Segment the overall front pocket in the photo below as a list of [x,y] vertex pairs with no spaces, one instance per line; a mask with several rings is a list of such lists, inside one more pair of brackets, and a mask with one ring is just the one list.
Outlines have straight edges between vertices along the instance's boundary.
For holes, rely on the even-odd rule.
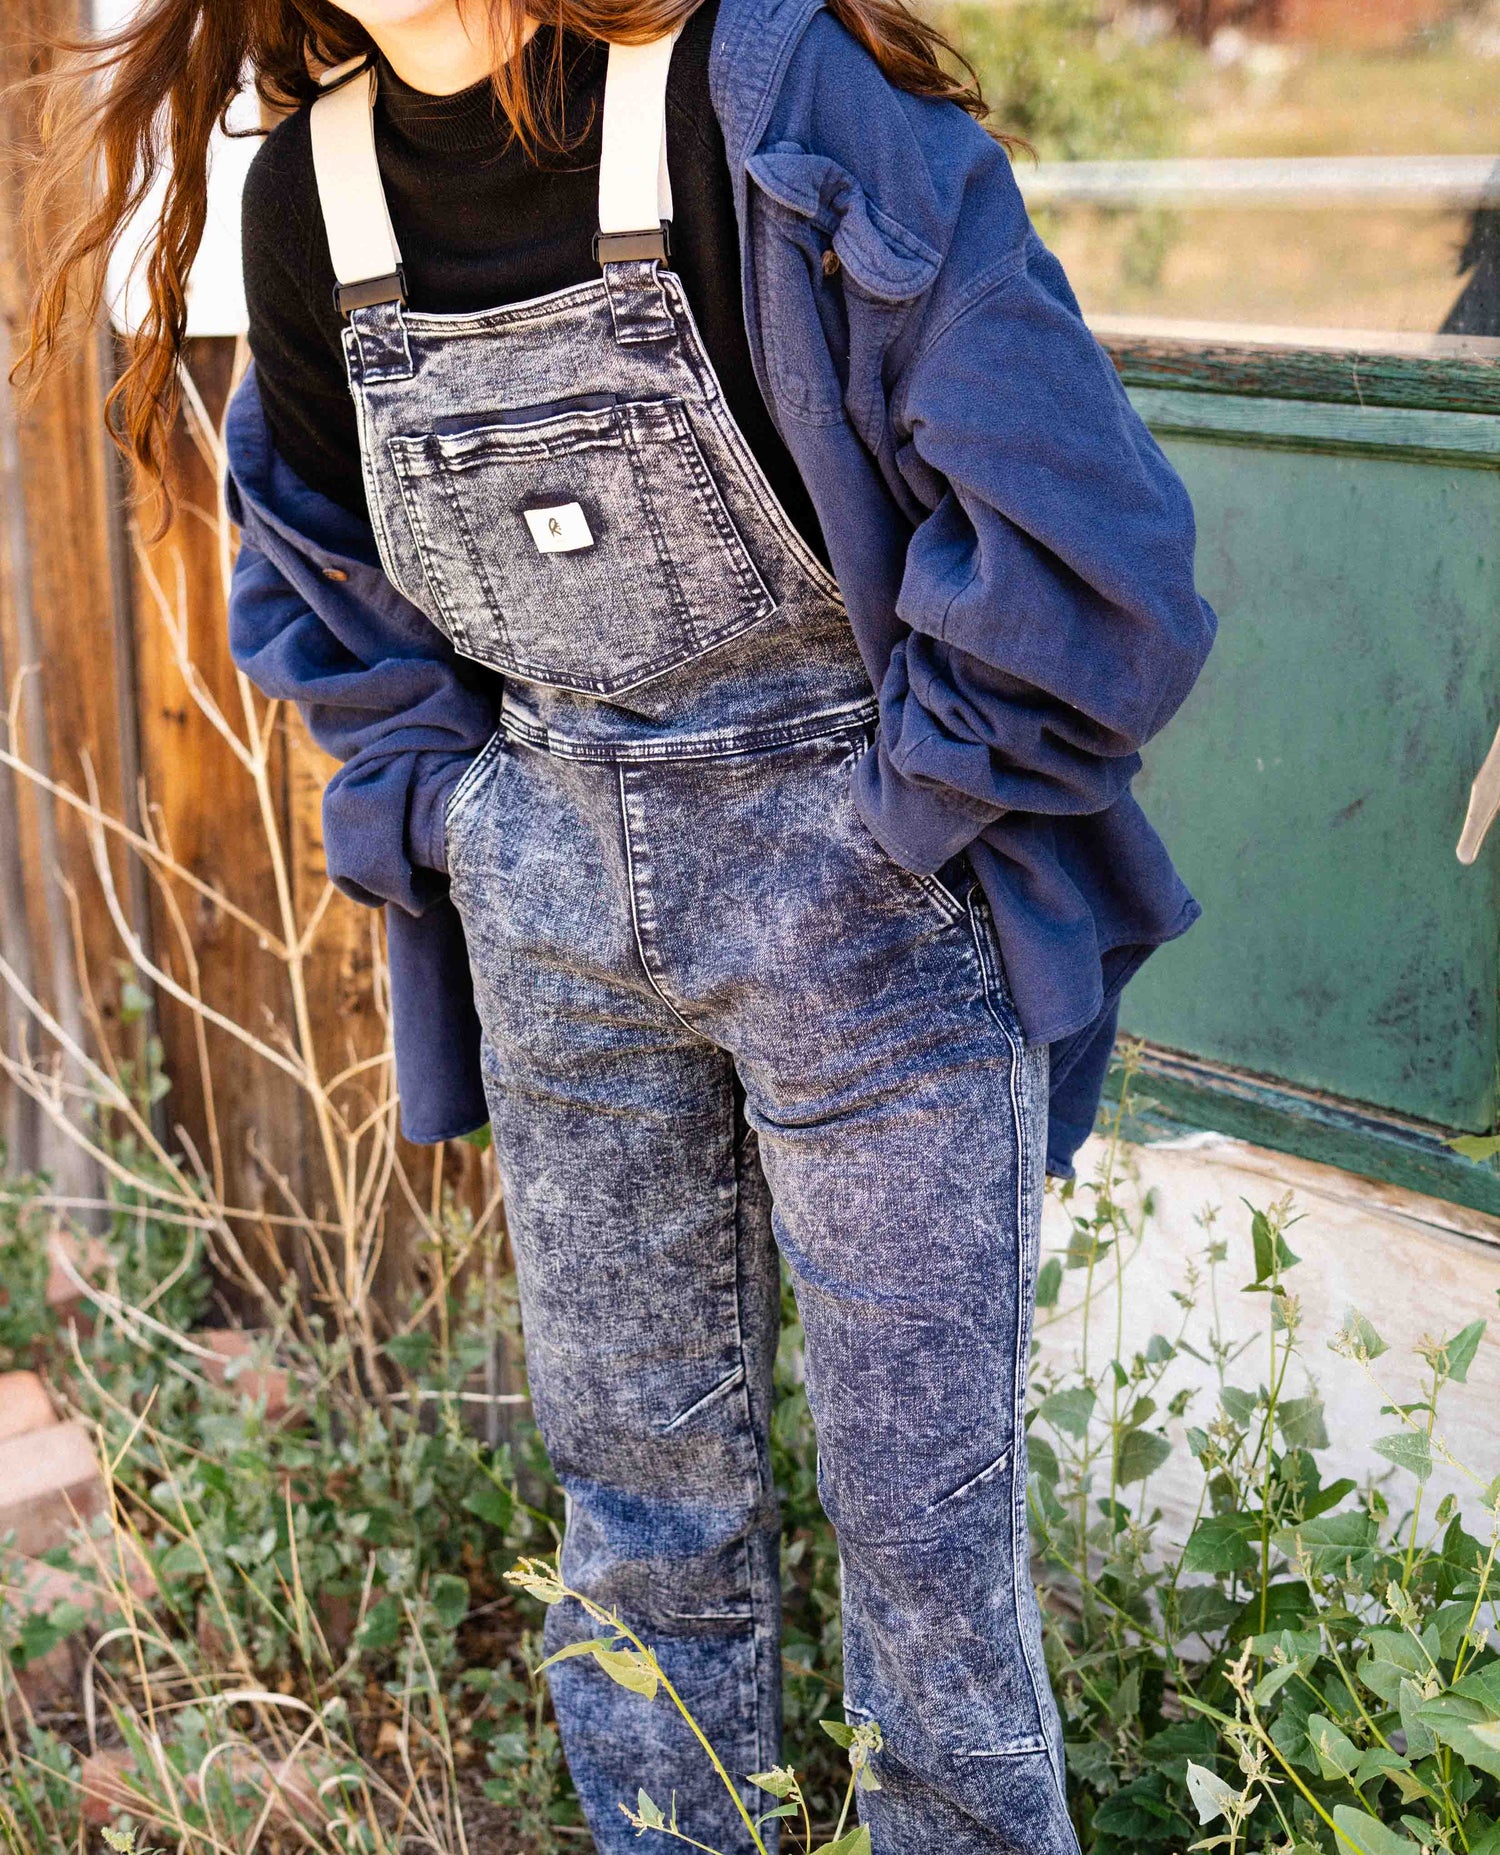
[[525,423],[496,422],[465,430],[391,437],[387,445],[437,621],[463,654],[528,680],[597,695],[614,695],[656,677],[769,616],[776,606],[727,512],[680,399],[666,399],[571,410]]

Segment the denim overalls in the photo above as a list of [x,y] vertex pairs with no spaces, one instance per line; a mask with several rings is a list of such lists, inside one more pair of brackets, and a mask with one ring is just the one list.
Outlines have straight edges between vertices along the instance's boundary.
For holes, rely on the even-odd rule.
[[[446,820],[449,871],[473,966],[494,1135],[520,1286],[534,1409],[569,1501],[564,1576],[641,1633],[737,1780],[780,1761],[779,1540],[767,1442],[784,1259],[802,1312],[821,1490],[842,1554],[847,1717],[880,1723],[879,1789],[861,1797],[877,1855],[1071,1855],[1057,1717],[1047,1684],[1028,1554],[1023,1413],[1043,1176],[1047,1054],[1021,1038],[981,896],[965,873],[948,882],[906,873],[879,849],[853,811],[849,782],[877,724],[874,696],[833,581],[780,508],[727,407],[666,254],[665,86],[672,42],[610,50],[600,191],[600,280],[476,315],[408,310],[373,149],[373,75],[360,71],[314,106],[313,144],[342,308],[370,511],[386,573],[466,655],[504,673],[501,726],[453,791]],[[601,1851],[639,1846],[621,1808],[643,1786],[701,1844],[741,1855],[751,1846],[730,1800],[670,1705],[617,1687],[585,1657],[559,1663],[550,1676],[568,1762]],[[548,1649],[597,1633],[575,1605],[549,1613]]]

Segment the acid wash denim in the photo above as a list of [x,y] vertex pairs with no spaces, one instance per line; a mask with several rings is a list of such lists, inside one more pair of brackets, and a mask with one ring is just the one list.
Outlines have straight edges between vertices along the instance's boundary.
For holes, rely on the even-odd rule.
[[[963,851],[985,889],[1027,1039],[1050,1045],[1050,1167],[1065,1176],[1096,1115],[1121,988],[1152,949],[1187,929],[1198,911],[1129,786],[1139,751],[1168,721],[1204,663],[1216,622],[1193,585],[1194,525],[1187,495],[1086,326],[1062,269],[1036,236],[1004,150],[957,106],[900,92],[819,0],[720,0],[709,77],[738,212],[746,328],[756,380],[812,499],[859,647],[880,699],[882,728],[854,783],[860,815],[895,861],[929,875]],[[251,370],[229,416],[230,505],[244,532],[229,611],[233,654],[258,686],[301,705],[316,739],[343,764],[328,784],[322,817],[330,877],[346,894],[387,908],[392,1023],[404,1132],[420,1142],[453,1137],[485,1122],[479,1039],[461,926],[443,884],[443,802],[494,725],[489,703],[447,645],[378,572],[368,529],[289,471],[268,437]]]
[[[505,671],[500,727],[449,797],[444,853],[471,960],[488,1101],[517,1265],[535,1412],[569,1501],[563,1575],[646,1639],[738,1781],[780,1759],[779,1522],[767,1451],[782,1258],[804,1319],[822,1491],[843,1561],[848,1717],[880,1723],[879,1788],[861,1798],[878,1855],[1071,1855],[1058,1724],[1045,1673],[1026,1542],[1024,1396],[1044,1168],[1048,1053],[1022,1036],[982,892],[960,863],[934,876],[906,872],[881,849],[855,811],[854,773],[877,731],[877,704],[836,586],[781,511],[728,412],[675,277],[648,264],[614,264],[600,282],[475,316],[428,316],[388,305],[355,310],[345,338],[371,506],[385,573],[464,653]],[[738,1855],[751,1847],[732,1803],[671,1706],[626,1692],[580,1657],[550,1672],[564,1746],[599,1849],[613,1855],[640,1846],[620,1807],[643,1785],[702,1843]],[[539,552],[520,517],[572,509],[591,543],[568,552]],[[597,1632],[579,1607],[549,1613],[551,1651]]]

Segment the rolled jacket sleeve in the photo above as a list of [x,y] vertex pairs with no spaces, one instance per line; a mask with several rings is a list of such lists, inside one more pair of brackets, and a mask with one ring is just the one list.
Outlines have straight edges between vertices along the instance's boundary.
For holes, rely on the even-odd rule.
[[342,763],[324,792],[326,866],[335,885],[358,902],[385,906],[393,1043],[403,1131],[410,1140],[432,1143],[468,1133],[487,1120],[481,1053],[463,926],[444,875],[444,812],[448,793],[495,727],[499,685],[476,682],[446,640],[382,573],[368,522],[305,484],[282,460],[270,440],[252,366],[231,404],[226,423],[228,512],[242,536],[228,601],[230,645],[235,663],[266,695],[298,704],[317,743]]
[[447,795],[496,725],[493,694],[468,684],[441,635],[417,614],[394,610],[398,596],[375,570],[351,563],[342,582],[332,587],[309,562],[319,609],[300,585],[301,565],[279,566],[257,546],[253,521],[246,527],[233,572],[229,618],[233,660],[264,694],[297,703],[317,744],[342,763],[325,788],[322,813],[329,876],[342,891],[365,904],[389,903],[418,916],[446,893],[443,826]]
[[861,810],[885,848],[911,868],[934,868],[1008,812],[1075,816],[1105,811],[1127,791],[1143,744],[1165,724],[1191,688],[1214,637],[1215,618],[1193,585],[1195,530],[1190,502],[1180,480],[1131,405],[1111,364],[1084,324],[1059,265],[1032,234],[1017,263],[927,336],[904,376],[895,413],[900,471],[929,512],[911,537],[896,612],[904,627],[881,686],[881,749],[862,769]]

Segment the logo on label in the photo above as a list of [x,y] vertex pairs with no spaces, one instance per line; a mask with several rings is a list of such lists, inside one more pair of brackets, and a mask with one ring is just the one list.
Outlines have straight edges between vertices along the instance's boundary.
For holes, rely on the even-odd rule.
[[537,550],[542,553],[556,553],[573,551],[594,546],[594,539],[581,506],[576,501],[568,504],[525,510],[524,515]]

